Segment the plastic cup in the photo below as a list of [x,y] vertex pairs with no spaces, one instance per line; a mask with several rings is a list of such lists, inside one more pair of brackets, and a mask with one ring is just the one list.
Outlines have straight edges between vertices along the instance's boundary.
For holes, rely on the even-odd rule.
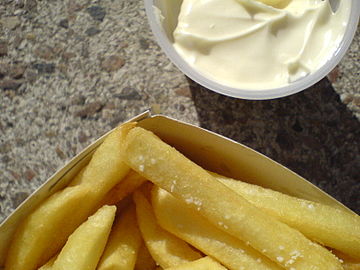
[[331,55],[326,63],[316,71],[285,86],[270,89],[254,90],[230,87],[217,82],[205,76],[189,65],[176,51],[172,44],[173,40],[172,34],[177,24],[177,19],[181,6],[182,0],[144,0],[146,12],[151,29],[154,34],[159,45],[171,61],[187,76],[201,85],[215,92],[232,97],[253,100],[261,100],[278,98],[288,96],[299,92],[315,84],[323,78],[338,64],[345,54],[349,47],[354,37],[359,20],[360,12],[360,0],[344,0],[351,1],[351,10],[346,30],[343,38],[337,50]]

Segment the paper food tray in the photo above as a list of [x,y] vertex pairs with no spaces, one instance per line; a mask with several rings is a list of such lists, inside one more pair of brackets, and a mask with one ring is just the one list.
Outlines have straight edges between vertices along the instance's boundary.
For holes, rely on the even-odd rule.
[[[177,149],[196,163],[206,169],[223,175],[255,184],[301,198],[323,203],[331,206],[344,209],[351,212],[348,208],[300,176],[276,162],[244,145],[212,132],[162,115],[151,115],[149,110],[127,121],[137,121],[139,126],[152,131],[163,140]],[[42,201],[57,191],[65,187],[70,181],[90,160],[94,151],[111,131],[109,131],[87,147],[53,175],[18,207],[0,226],[0,269],[4,262],[11,239],[17,226],[25,216],[29,213]]]

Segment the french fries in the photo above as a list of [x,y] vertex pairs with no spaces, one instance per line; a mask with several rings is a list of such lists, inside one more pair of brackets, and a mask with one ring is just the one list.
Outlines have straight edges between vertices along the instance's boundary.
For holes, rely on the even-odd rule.
[[220,230],[211,224],[197,212],[189,208],[186,204],[172,196],[170,193],[158,187],[154,187],[152,193],[152,203],[156,217],[159,223],[163,228],[189,243],[204,253],[214,258],[230,269],[235,270],[243,268],[243,269],[272,270],[281,270],[282,268],[278,266],[266,257],[238,239]]
[[[228,270],[359,270],[360,233],[359,216],[317,203],[299,199],[270,190],[241,182],[206,171],[191,161],[150,132],[129,123],[114,130],[97,149],[89,163],[83,168],[68,186],[47,198],[20,223],[12,240],[6,260],[5,270],[96,270],[111,270],[116,269],[133,270],[180,270],[185,269]],[[331,252],[321,245],[335,248]],[[0,253],[1,258],[5,250],[3,244]]]
[[318,203],[297,198],[268,189],[246,183],[221,176],[216,174],[211,174],[217,179],[260,209],[292,227],[297,229],[310,239],[324,245],[346,253],[355,258],[360,259],[360,217],[355,214],[352,214],[339,209]]
[[80,179],[75,186],[68,187],[48,198],[24,220],[17,230],[11,244],[7,257],[5,265],[5,270],[35,270],[46,262],[61,249],[70,234],[91,214],[95,211],[98,205],[108,191],[124,177],[130,170],[128,166],[124,163],[120,154],[122,146],[121,135],[124,129],[128,129],[131,125],[115,129],[105,140],[95,152],[90,162],[80,174]]
[[114,206],[102,206],[94,215],[89,217],[87,221],[80,225],[68,239],[65,245],[60,252],[51,268],[53,270],[78,270],[82,269],[91,270],[95,270],[106,244],[115,217],[116,207]]
[[227,187],[218,181],[203,169],[188,159],[176,150],[163,142],[151,132],[138,127],[129,130],[128,134],[123,133],[124,149],[124,159],[131,168],[148,179],[155,184],[169,192],[179,199],[187,203],[189,207],[196,210],[217,227],[248,243],[260,252],[266,250],[265,256],[287,269],[294,268],[298,270],[320,269],[329,270],[343,269],[337,258],[327,250],[309,240],[297,231],[267,215]]
[[140,230],[142,234],[145,243],[150,253],[158,265],[165,269],[169,267],[175,266],[201,258],[201,255],[193,250],[187,243],[164,230],[158,225],[151,206],[141,191],[136,191],[134,194],[134,199],[136,206],[137,218]]
[[134,269],[135,264],[137,256],[141,243],[141,237],[140,232],[137,225],[135,207],[134,205],[130,205],[121,216],[117,218],[116,223],[113,228],[109,237],[109,240],[100,261],[98,265],[97,270],[107,270],[118,269],[118,270],[125,269]]
[[55,254],[56,254],[65,242],[67,238],[81,222],[87,218],[89,211],[88,206],[79,207],[83,202],[91,199],[92,195],[88,189],[76,186],[77,187],[69,187],[55,194],[44,202],[32,213],[24,220],[17,230],[10,247],[6,262],[5,270],[21,270],[36,269],[45,263]]
[[110,134],[106,138],[93,155],[91,160],[84,170],[85,171],[80,171],[79,177],[76,177],[72,185],[89,186],[98,194],[98,197],[102,198],[105,194],[124,178],[125,175],[130,171],[128,166],[124,163],[120,155],[123,144],[121,140],[122,134],[135,125],[133,124],[128,124],[117,128]]
[[168,268],[165,270],[225,270],[227,269],[210,257],[207,256],[197,260],[183,264],[178,266]]
[[115,204],[123,199],[128,195],[131,194],[146,181],[146,179],[135,172],[134,171],[130,171],[123,180],[113,187],[107,194],[103,199],[100,205],[111,205]]

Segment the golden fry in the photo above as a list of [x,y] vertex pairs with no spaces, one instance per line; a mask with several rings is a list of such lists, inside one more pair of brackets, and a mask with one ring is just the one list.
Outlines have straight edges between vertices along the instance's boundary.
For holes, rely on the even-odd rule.
[[298,230],[310,239],[332,248],[339,250],[356,258],[360,258],[360,216],[342,210],[318,203],[305,200],[294,197],[275,191],[221,176],[216,174],[213,174],[217,179],[260,209],[292,227]]
[[217,180],[202,168],[185,157],[175,149],[163,142],[152,133],[136,126],[127,133],[122,134],[124,138],[124,159],[131,168],[155,184],[171,193],[179,199],[185,202],[192,208],[208,219],[212,224],[249,244],[259,251],[266,250],[266,256],[280,265],[288,269],[293,268],[297,270],[321,269],[328,270],[339,270],[343,268],[337,258],[324,248],[314,243],[292,228],[267,215]]
[[135,172],[131,170],[121,182],[116,185],[109,191],[100,204],[103,205],[107,204],[108,205],[112,205],[117,203],[123,199],[128,195],[132,193],[145,182],[147,181],[146,179]]
[[201,251],[205,254],[214,258],[230,269],[236,270],[242,267],[245,269],[268,270],[281,270],[282,268],[257,251],[243,242],[219,229],[214,226],[197,212],[190,208],[184,203],[176,198],[166,191],[158,187],[154,187],[152,193],[152,203],[154,211],[160,226],[187,242]]
[[139,190],[134,193],[134,199],[136,206],[137,218],[140,230],[147,248],[154,259],[162,268],[166,268],[178,265],[201,258],[201,255],[192,249],[187,243],[164,230],[158,225],[151,206],[145,197]]
[[66,241],[67,237],[87,218],[89,210],[86,206],[79,207],[83,202],[92,198],[92,195],[87,188],[77,186],[70,187],[56,193],[50,197],[44,202],[20,224],[15,234],[10,247],[6,262],[5,270],[31,270],[36,269],[46,263],[53,255],[57,253],[62,246]]
[[195,261],[190,262],[177,266],[168,268],[165,270],[226,270],[226,268],[210,257],[206,256],[208,257],[204,257]]
[[68,187],[63,190],[56,193],[43,202],[33,213],[26,217],[17,230],[10,246],[5,265],[5,270],[35,270],[46,262],[61,249],[68,237],[83,221],[96,210],[100,202],[108,191],[124,177],[128,173],[130,169],[123,161],[121,154],[121,149],[123,146],[121,133],[130,126],[126,125],[113,131],[96,150],[91,160],[84,170],[80,172],[80,179],[75,186]]
[[53,270],[77,270],[82,269],[91,270],[95,270],[107,242],[115,216],[116,208],[115,206],[102,206],[94,215],[89,217],[87,221],[80,225],[68,239],[65,245],[62,249],[51,268]]
[[123,133],[133,126],[132,124],[128,124],[119,127],[109,134],[93,155],[89,163],[85,168],[84,171],[80,171],[80,175],[75,184],[82,186],[90,186],[98,195],[101,199],[106,194],[128,174],[130,170],[129,167],[124,164],[121,154],[123,143],[121,140]]
[[135,264],[140,245],[141,245],[141,237],[140,232],[137,225],[135,207],[134,205],[130,205],[121,216],[117,219],[115,224],[112,229],[109,239],[103,254],[96,270],[113,270],[111,269],[123,270],[134,269]]

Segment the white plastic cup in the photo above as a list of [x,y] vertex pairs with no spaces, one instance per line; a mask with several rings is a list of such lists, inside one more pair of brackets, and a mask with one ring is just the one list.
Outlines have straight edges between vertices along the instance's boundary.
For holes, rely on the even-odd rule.
[[315,84],[327,75],[340,61],[344,56],[352,41],[356,32],[360,14],[360,0],[339,0],[342,1],[351,1],[351,10],[347,27],[343,39],[335,52],[321,68],[314,72],[286,86],[275,88],[259,90],[253,90],[231,87],[221,84],[206,77],[188,64],[176,51],[172,43],[173,40],[172,33],[176,26],[177,22],[177,18],[180,11],[182,0],[144,0],[146,12],[151,29],[155,36],[158,43],[165,53],[176,66],[188,77],[205,87],[215,92],[232,97],[253,100],[262,100],[278,98],[288,96],[299,92]]

